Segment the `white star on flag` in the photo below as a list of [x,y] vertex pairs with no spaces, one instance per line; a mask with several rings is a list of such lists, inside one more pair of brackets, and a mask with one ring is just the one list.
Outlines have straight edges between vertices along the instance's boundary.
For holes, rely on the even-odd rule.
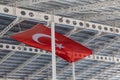
[[56,44],[56,48],[57,46],[60,50],[61,49],[65,47],[61,44]]

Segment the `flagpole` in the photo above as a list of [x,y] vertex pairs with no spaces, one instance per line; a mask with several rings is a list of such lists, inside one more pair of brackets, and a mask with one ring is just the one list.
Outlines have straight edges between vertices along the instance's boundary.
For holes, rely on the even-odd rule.
[[[52,36],[51,40],[52,38],[51,42],[52,40],[52,46],[51,44],[52,48],[52,80],[56,80],[56,58],[55,51],[56,53],[55,46],[55,26],[54,19],[51,23],[51,38]],[[53,18],[54,18],[54,17],[53,16]]]
[[72,71],[73,79],[71,80],[75,80],[75,63],[73,61],[72,66]]

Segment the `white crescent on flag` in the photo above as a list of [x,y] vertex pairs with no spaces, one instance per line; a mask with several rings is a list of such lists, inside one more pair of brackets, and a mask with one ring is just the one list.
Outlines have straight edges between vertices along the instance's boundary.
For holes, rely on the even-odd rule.
[[48,44],[41,43],[38,39],[42,37],[46,37],[51,38],[51,36],[45,34],[37,33],[38,34],[34,34],[32,37],[33,40],[38,43],[43,45],[47,45]]
[[[51,38],[51,36],[49,35],[44,34],[40,33],[37,33],[33,35],[32,38],[34,41],[40,44],[45,45],[49,45],[44,43],[43,43],[38,40],[40,38],[44,37]],[[56,45],[56,47],[60,48],[58,49],[65,48],[61,45],[63,44],[56,44],[58,43],[54,44]],[[59,41],[56,39],[55,39],[55,40]]]

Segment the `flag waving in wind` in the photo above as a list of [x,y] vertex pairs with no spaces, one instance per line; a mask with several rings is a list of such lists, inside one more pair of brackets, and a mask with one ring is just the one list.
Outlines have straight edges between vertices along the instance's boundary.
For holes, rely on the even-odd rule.
[[[68,38],[63,35],[56,32],[55,33],[55,41],[56,51],[56,55],[64,59],[69,62],[74,62],[78,60],[82,59],[87,56],[93,53],[92,52],[92,51],[86,47]],[[42,24],[38,24],[36,25],[30,29],[27,30],[16,34],[12,36],[11,37],[17,40],[26,44],[34,47],[37,48],[49,51],[51,51],[51,32],[50,28],[47,27]]]

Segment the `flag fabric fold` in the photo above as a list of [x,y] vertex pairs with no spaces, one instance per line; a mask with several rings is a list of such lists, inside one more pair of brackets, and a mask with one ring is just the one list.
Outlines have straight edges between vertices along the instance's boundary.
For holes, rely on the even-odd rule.
[[[88,48],[84,46],[83,45],[76,42],[70,39],[63,35],[56,32],[55,33],[55,41],[56,51],[56,55],[64,59],[69,62],[74,62],[81,59],[85,58],[87,56],[92,54],[92,50],[91,50]],[[42,24],[38,24],[36,25],[30,29],[26,30],[16,34],[12,35],[11,37],[23,43],[34,47],[37,48],[49,51],[51,51],[51,32],[50,28],[49,28]]]

